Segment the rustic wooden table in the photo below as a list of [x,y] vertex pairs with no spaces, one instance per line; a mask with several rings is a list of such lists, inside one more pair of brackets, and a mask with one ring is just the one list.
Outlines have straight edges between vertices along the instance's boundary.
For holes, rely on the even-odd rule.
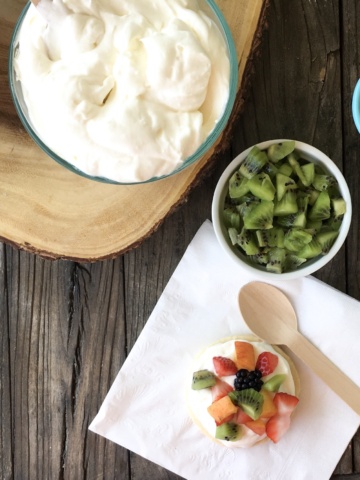
[[[337,256],[315,276],[360,301],[360,228],[357,215],[360,210],[359,180],[360,174],[360,137],[353,124],[351,113],[351,96],[360,72],[360,13],[358,0],[271,0],[268,12],[268,29],[264,32],[259,55],[254,59],[251,86],[245,94],[243,110],[236,124],[232,141],[223,156],[190,194],[187,201],[168,217],[153,235],[137,248],[113,260],[87,264],[61,260],[52,261],[18,250],[7,244],[0,244],[0,318],[2,331],[0,353],[0,479],[155,479],[175,479],[179,477],[88,431],[88,426],[98,410],[117,373],[135,342],[186,248],[203,221],[210,217],[210,206],[215,184],[222,171],[234,156],[247,147],[264,140],[284,137],[297,139],[312,144],[330,156],[345,174],[352,196],[354,213],[350,232],[345,245]],[[344,453],[332,478],[347,480],[360,477],[360,430]]]

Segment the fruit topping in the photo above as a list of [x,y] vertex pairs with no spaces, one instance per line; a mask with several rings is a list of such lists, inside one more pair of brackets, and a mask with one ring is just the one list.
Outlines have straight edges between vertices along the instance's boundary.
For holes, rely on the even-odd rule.
[[260,417],[263,405],[264,399],[263,395],[251,388],[239,391],[234,391],[229,393],[229,396],[234,405],[241,407],[244,412],[251,417],[252,420],[256,420]]
[[252,430],[252,431],[258,435],[264,435],[266,432],[266,420],[264,420],[261,418],[260,418],[256,420],[252,420],[246,423],[246,427],[247,427]]
[[198,390],[211,387],[215,385],[216,383],[216,377],[213,372],[211,372],[208,370],[200,370],[198,371],[193,373],[192,388],[194,390]]
[[248,342],[239,341],[235,341],[235,362],[238,369],[246,369],[250,371],[255,370],[255,354],[254,349],[252,344]]
[[229,392],[233,391],[233,387],[226,382],[218,378],[217,377],[215,385],[211,387],[212,398],[213,402],[214,402],[228,395]]
[[259,392],[261,390],[263,383],[262,379],[261,381],[262,374],[260,370],[254,370],[249,372],[247,369],[241,369],[236,372],[236,377],[234,381],[234,389],[240,391],[248,388],[252,388]]
[[237,424],[230,422],[228,422],[216,427],[215,439],[216,438],[221,440],[230,441],[238,441],[241,436],[241,428]]
[[217,357],[213,357],[213,363],[215,371],[216,374],[220,377],[226,376],[235,375],[237,371],[237,367],[234,362],[230,359],[226,357],[220,356],[215,356]]
[[258,356],[256,364],[256,369],[260,371],[261,372],[263,377],[268,375],[272,373],[276,368],[278,364],[278,356],[270,352],[263,352]]
[[263,397],[264,400],[261,413],[261,418],[264,419],[269,418],[275,415],[278,411],[277,407],[274,402],[272,393],[266,390],[262,390],[261,393]]
[[278,374],[273,376],[268,380],[264,383],[263,388],[268,391],[273,392],[277,392],[282,384],[286,378],[286,374]]
[[225,396],[211,404],[208,408],[208,412],[214,419],[218,426],[221,424],[226,420],[227,420],[229,416],[234,415],[237,411],[237,407],[231,400],[229,396]]
[[233,417],[233,422],[238,424],[240,425],[245,424],[251,421],[252,421],[251,417],[244,412],[241,408],[238,408],[237,412]]
[[289,428],[291,422],[290,417],[293,411],[298,403],[299,399],[292,395],[286,393],[280,392],[275,394],[273,401],[277,409],[277,413],[269,419],[266,425],[266,432],[268,437],[276,444],[286,432]]

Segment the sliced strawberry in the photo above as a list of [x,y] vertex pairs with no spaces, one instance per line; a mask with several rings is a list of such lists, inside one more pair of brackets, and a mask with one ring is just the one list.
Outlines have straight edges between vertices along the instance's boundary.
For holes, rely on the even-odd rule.
[[299,401],[299,399],[295,396],[282,392],[277,392],[274,397],[273,402],[277,409],[277,414],[280,415],[285,415],[290,416],[293,411],[297,405]]
[[251,417],[246,414],[241,408],[238,408],[237,413],[234,415],[233,422],[240,425],[252,421]]
[[252,420],[246,423],[245,426],[252,430],[252,431],[258,435],[264,435],[266,432],[266,420],[260,418],[256,420]]
[[278,364],[278,356],[270,352],[263,352],[258,356],[256,364],[256,369],[261,371],[263,377],[268,375],[274,371]]
[[276,444],[286,432],[289,428],[290,424],[290,415],[276,415],[271,417],[266,424],[266,433],[269,438]]
[[218,356],[214,357],[213,358],[213,363],[216,374],[220,377],[226,376],[235,375],[237,371],[237,368],[234,362],[230,359],[226,357]]
[[222,398],[227,395],[228,395],[228,393],[234,390],[234,388],[226,382],[218,378],[216,380],[216,384],[212,387],[211,388],[212,397],[213,401],[214,402]]

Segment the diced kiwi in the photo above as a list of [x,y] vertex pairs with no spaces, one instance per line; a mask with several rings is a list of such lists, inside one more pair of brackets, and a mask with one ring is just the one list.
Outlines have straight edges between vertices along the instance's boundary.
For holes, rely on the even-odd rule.
[[275,192],[275,188],[268,174],[264,173],[260,173],[255,175],[249,180],[247,184],[249,189],[252,194],[260,199],[270,201],[274,199]]
[[284,231],[282,228],[275,227],[265,230],[257,230],[256,233],[257,242],[260,247],[284,247]]
[[312,235],[304,230],[297,228],[292,228],[285,234],[284,241],[284,247],[288,250],[292,252],[297,252],[303,248],[306,245],[312,241]]
[[335,217],[339,217],[343,216],[346,212],[346,203],[344,199],[342,198],[332,198],[331,201],[332,210]]
[[236,171],[232,176],[230,179],[229,184],[229,194],[230,198],[234,199],[242,197],[248,193],[249,191],[248,182],[249,180],[241,175],[239,171]]
[[324,220],[330,218],[330,198],[328,192],[322,191],[319,195],[313,206],[311,208],[308,215],[309,220]]
[[195,390],[199,390],[212,387],[216,384],[216,376],[211,371],[204,369],[205,370],[200,370],[193,373],[192,385],[192,389]]
[[302,168],[299,162],[299,157],[297,153],[296,152],[292,152],[288,157],[288,161],[291,166],[292,167],[295,174],[301,182],[302,184],[306,186],[310,185],[310,183],[308,183]]
[[238,391],[233,391],[228,394],[233,403],[238,406],[248,415],[254,420],[256,420],[260,417],[264,400],[263,396],[258,392],[254,389],[251,388]]
[[315,239],[317,238],[313,238],[312,241],[305,245],[302,249],[297,252],[297,255],[301,258],[310,259],[315,257],[321,254],[322,252],[322,247],[320,243]]
[[270,160],[275,163],[284,158],[288,155],[294,150],[295,146],[295,141],[289,140],[290,141],[285,141],[277,144],[273,144],[268,148],[267,153]]
[[276,247],[275,247],[268,251],[268,262],[266,266],[266,270],[270,272],[277,273],[282,273],[284,270],[285,263],[286,257],[286,253],[285,249]]
[[235,423],[231,422],[227,422],[220,425],[216,427],[215,438],[220,440],[229,441],[236,441],[240,439],[242,435],[242,433],[241,435],[242,430],[241,426]]
[[[224,207],[223,220],[233,247],[244,253],[250,262],[262,269],[277,273],[281,273],[295,270],[312,258],[328,252],[337,236],[346,210],[346,203],[342,196],[335,178],[318,165],[301,157],[295,149],[281,157],[284,153],[283,145],[271,148],[266,152],[254,147],[238,170],[231,177]],[[271,155],[275,160],[269,159],[269,150]]]
[[238,236],[238,244],[246,254],[247,255],[255,255],[259,253],[259,249],[258,245],[257,245],[253,235],[253,232],[244,228],[243,228],[239,235]]
[[315,238],[320,244],[322,248],[322,253],[324,254],[328,253],[333,244],[338,236],[339,232],[334,230],[323,230],[319,232],[318,232]]
[[263,388],[271,392],[277,392],[282,384],[285,380],[286,378],[286,374],[277,374],[273,376],[263,384]]
[[251,150],[246,158],[241,165],[239,169],[240,173],[245,177],[249,179],[255,175],[260,172],[260,170],[264,167],[268,160],[268,158],[265,152],[260,150],[256,145]]
[[234,228],[238,230],[240,230],[242,221],[241,215],[240,214],[235,207],[228,207],[224,209],[223,214],[224,223],[227,228]]
[[284,195],[280,201],[274,201],[274,216],[284,216],[298,212],[298,207],[296,198],[296,194],[292,191],[287,191]]
[[334,177],[330,175],[324,174],[315,174],[312,184],[315,189],[319,191],[324,191],[328,189],[329,187],[334,185],[336,181]]
[[274,203],[271,201],[264,201],[264,200],[257,204],[249,211],[245,214],[244,219],[244,227],[249,230],[268,229],[272,227],[273,223]]
[[277,200],[279,201],[282,199],[286,192],[293,190],[296,190],[298,187],[296,183],[293,179],[288,176],[283,174],[284,173],[278,173],[276,176],[276,186]]

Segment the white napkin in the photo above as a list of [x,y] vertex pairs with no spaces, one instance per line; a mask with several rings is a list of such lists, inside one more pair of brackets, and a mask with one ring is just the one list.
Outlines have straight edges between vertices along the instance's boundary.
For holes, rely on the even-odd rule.
[[[113,384],[98,414],[89,429],[187,479],[200,480],[264,479],[269,480],[320,480],[329,478],[360,423],[360,418],[299,360],[292,356],[298,369],[301,381],[300,402],[292,417],[291,428],[277,445],[269,441],[248,449],[229,449],[216,444],[203,435],[189,417],[185,401],[185,391],[192,379],[192,361],[202,348],[228,335],[249,333],[243,321],[237,305],[238,292],[243,285],[255,279],[230,261],[218,244],[210,222],[206,221],[195,236],[165,289],[148,321]],[[300,331],[348,375],[355,382],[360,385],[359,351],[360,329],[360,303],[352,298],[311,277],[285,282],[270,282],[283,290],[290,299],[298,315]]]

